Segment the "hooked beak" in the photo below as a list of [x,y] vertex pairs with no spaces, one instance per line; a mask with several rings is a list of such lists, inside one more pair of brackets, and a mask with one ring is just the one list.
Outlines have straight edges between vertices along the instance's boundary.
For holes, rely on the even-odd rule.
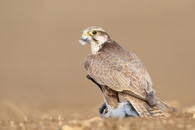
[[87,43],[88,39],[86,38],[88,38],[88,34],[85,33],[85,35],[84,33],[79,41],[82,45],[85,45]]

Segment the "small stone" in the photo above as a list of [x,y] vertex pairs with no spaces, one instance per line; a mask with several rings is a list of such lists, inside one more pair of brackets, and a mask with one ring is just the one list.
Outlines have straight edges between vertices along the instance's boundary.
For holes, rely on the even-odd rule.
[[162,121],[163,124],[167,124],[167,122],[164,118]]
[[15,124],[14,121],[11,121],[10,123],[13,128]]
[[103,127],[104,125],[104,123],[103,122],[99,122],[97,126],[99,129],[99,127]]
[[84,121],[82,125],[82,126],[86,128],[87,126],[88,128],[92,125],[87,121]]
[[172,125],[174,124],[174,121],[170,119],[169,121],[168,119],[168,123]]
[[177,128],[182,129],[183,129],[184,126],[181,124],[177,124]]
[[157,125],[161,125],[161,122],[160,121],[156,121],[156,123]]
[[73,127],[66,125],[64,125],[64,127],[63,125],[61,129],[64,130],[74,130]]
[[142,123],[144,125],[148,124],[146,123],[148,122],[144,120]]
[[60,121],[58,122],[59,126],[62,126],[62,122]]
[[103,120],[99,117],[93,117],[93,118],[86,120],[86,121],[90,123],[96,121],[98,121]]
[[188,129],[192,128],[192,125],[188,124],[189,125],[186,125],[187,130]]

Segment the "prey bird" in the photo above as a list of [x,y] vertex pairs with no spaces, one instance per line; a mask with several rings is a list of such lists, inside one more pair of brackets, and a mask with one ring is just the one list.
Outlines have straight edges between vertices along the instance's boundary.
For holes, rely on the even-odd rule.
[[[169,109],[173,111],[173,112],[177,112],[177,110],[166,103],[162,101],[155,96],[155,92],[153,84],[151,79],[146,69],[138,57],[132,52],[124,49],[116,42],[100,27],[93,26],[85,29],[79,42],[83,45],[88,43],[91,47],[92,54],[90,54],[85,58],[84,63],[84,67],[88,75],[88,78],[98,85],[102,91],[105,102],[108,109],[116,109],[119,104],[119,95],[120,95],[127,99],[132,105],[139,115],[141,117],[166,117],[166,114],[163,109],[164,107]],[[103,105],[102,109],[105,109],[105,105]]]

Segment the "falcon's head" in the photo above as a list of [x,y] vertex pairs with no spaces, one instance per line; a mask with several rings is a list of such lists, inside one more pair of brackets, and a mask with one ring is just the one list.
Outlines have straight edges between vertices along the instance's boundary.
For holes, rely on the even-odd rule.
[[109,35],[101,28],[100,27],[92,26],[93,27],[89,27],[84,30],[83,29],[83,33],[81,39],[79,41],[82,45],[86,45],[84,44],[89,43],[91,45],[91,49],[93,54],[97,54],[100,49],[101,49],[103,43],[104,44],[106,42],[112,41],[111,40],[111,39]]

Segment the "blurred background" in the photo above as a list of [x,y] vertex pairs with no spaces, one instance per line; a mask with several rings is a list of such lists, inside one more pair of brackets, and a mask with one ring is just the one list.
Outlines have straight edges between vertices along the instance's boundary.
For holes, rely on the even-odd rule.
[[83,46],[78,43],[84,29],[90,26],[99,26],[106,30],[111,37],[127,50],[130,50],[137,54],[149,72],[157,92],[156,95],[161,99],[168,102],[179,103],[184,108],[195,104],[195,57],[195,1],[191,0],[185,1],[181,0],[141,1],[132,1],[128,0],[120,1],[81,1],[73,0],[69,1],[65,0],[42,0],[24,1],[20,0],[4,1],[0,1],[0,112],[0,118],[6,118],[10,116],[17,118],[24,115],[30,116],[45,112],[47,117],[49,113],[55,115],[63,114],[65,116],[73,117],[76,115],[81,115],[98,116],[98,107],[103,101],[100,89],[86,78],[86,73],[83,67],[83,61],[86,55],[91,53],[89,45]]

